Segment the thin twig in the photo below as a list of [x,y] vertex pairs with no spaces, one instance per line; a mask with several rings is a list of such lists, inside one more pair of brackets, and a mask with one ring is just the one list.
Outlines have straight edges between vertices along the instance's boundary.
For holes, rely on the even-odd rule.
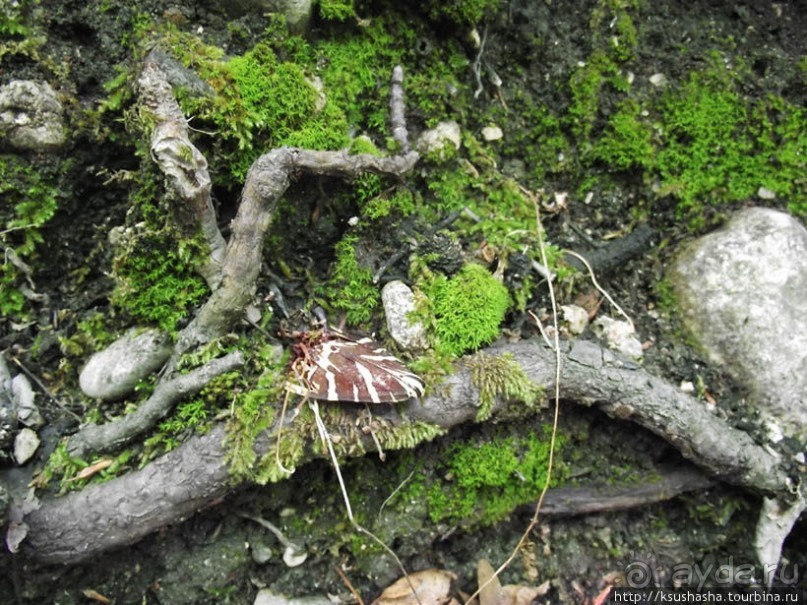
[[601,286],[596,279],[593,269],[587,260],[581,255],[570,250],[564,250],[565,253],[571,255],[582,263],[587,269],[591,281],[594,286],[623,317],[627,320],[632,329],[636,330],[633,321],[627,314]]
[[[557,303],[552,280],[547,280],[552,310],[554,333],[555,371],[554,380],[554,408],[552,430],[549,447],[549,454],[545,481],[532,518],[509,557],[499,567],[487,581],[482,585],[466,601],[466,605],[472,601],[481,591],[504,571],[511,564],[527,541],[529,536],[538,524],[542,505],[551,481],[553,467],[559,416],[560,394],[561,360],[561,353],[559,337],[559,328]],[[549,267],[540,219],[540,207],[535,195],[529,194],[535,206],[539,250],[541,255],[541,262]]]
[[335,566],[336,571],[343,583],[352,595],[358,604],[359,605],[364,605],[364,602],[360,595],[352,584],[349,580],[344,572],[339,565]]
[[349,520],[356,530],[364,534],[370,538],[380,546],[394,559],[406,578],[413,595],[419,604],[423,605],[418,596],[415,588],[409,577],[409,575],[396,553],[379,538],[369,530],[365,528],[355,520],[345,484],[341,473],[341,469],[334,451],[332,441],[328,433],[320,414],[317,400],[309,400],[309,406],[314,414],[315,422],[323,444],[326,446],[336,473],[342,494]]

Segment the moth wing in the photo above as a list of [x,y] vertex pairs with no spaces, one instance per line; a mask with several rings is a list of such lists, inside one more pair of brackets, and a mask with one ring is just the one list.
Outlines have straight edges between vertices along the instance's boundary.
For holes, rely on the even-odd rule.
[[343,399],[345,400],[362,402],[385,403],[404,401],[414,397],[423,397],[425,387],[419,377],[407,369],[403,363],[380,345],[368,338],[354,341],[328,341],[334,343],[334,354],[339,358],[345,359],[345,363],[335,362],[342,371],[339,383],[350,396]]

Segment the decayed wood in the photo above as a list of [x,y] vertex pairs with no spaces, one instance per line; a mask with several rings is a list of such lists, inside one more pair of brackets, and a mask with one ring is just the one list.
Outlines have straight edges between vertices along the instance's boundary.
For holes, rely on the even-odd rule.
[[151,133],[150,150],[155,161],[166,176],[169,191],[175,192],[174,215],[185,236],[191,239],[200,233],[209,248],[209,254],[197,264],[196,269],[213,291],[219,285],[226,243],[219,229],[211,197],[211,180],[206,159],[201,152],[190,140],[188,124],[173,94],[170,84],[159,65],[160,53],[154,52],[147,58],[138,80],[139,99],[141,107],[149,111],[156,123]]
[[[187,518],[202,506],[225,495],[232,488],[225,462],[224,429],[220,426],[208,434],[192,438],[182,446],[138,472],[42,504],[39,509],[27,515],[28,536],[22,547],[24,553],[36,560],[53,563],[73,563],[111,548],[134,542],[163,526]],[[778,465],[776,456],[752,441],[748,435],[710,414],[702,403],[635,365],[622,364],[609,352],[590,342],[575,342],[562,353],[561,398],[597,406],[620,418],[629,418],[668,440],[693,462],[721,480],[761,492],[784,495],[790,488],[790,479]],[[445,429],[476,419],[480,395],[470,378],[470,371],[461,364],[436,394],[400,406],[377,410],[377,415],[394,424],[417,421],[433,423]],[[534,340],[490,347],[485,353],[493,355],[510,354],[534,382],[552,392],[555,354]],[[255,444],[258,455],[270,451],[274,443],[273,435],[265,435]],[[512,413],[516,403],[497,399],[494,411]],[[368,451],[374,448],[372,440],[368,436],[365,446]]]

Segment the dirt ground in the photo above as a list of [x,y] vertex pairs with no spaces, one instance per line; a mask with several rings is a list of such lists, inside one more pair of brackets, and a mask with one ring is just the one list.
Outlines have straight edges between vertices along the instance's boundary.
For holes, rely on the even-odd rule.
[[[0,602],[74,604],[95,602],[167,604],[252,603],[260,587],[291,597],[333,595],[350,603],[351,596],[337,566],[367,603],[400,574],[396,563],[382,553],[360,556],[350,551],[340,493],[331,466],[320,460],[300,468],[289,480],[266,486],[241,486],[224,500],[133,545],[73,566],[41,567],[6,553],[1,557]],[[532,534],[528,547],[502,575],[503,584],[551,585],[540,603],[589,603],[614,578],[635,569],[655,570],[662,581],[676,564],[714,573],[719,566],[754,563],[751,540],[759,507],[759,496],[717,482],[710,488],[635,509],[575,516],[548,516]],[[639,42],[631,65],[638,81],[659,73],[676,83],[717,49],[751,66],[743,93],[753,99],[773,92],[803,106],[806,89],[792,78],[793,65],[804,58],[807,2],[666,1],[642,3],[635,19]],[[643,367],[673,383],[703,384],[726,416],[754,432],[743,390],[688,345],[675,318],[662,309],[658,285],[676,245],[696,235],[679,216],[671,199],[660,198],[644,216],[651,231],[626,261],[604,268],[598,276],[602,284],[634,320],[640,338],[646,345]],[[37,270],[37,284],[74,314],[105,304],[111,285],[102,248],[111,227],[124,223],[126,212],[125,184],[105,182],[91,175],[135,168],[138,160],[112,144],[106,149],[76,148],[58,214],[48,226],[42,257],[57,260]],[[588,58],[592,15],[597,2],[514,0],[486,28],[487,60],[501,80],[500,99],[491,94],[479,102],[494,105],[523,92],[561,113],[570,101],[557,96],[557,83]],[[561,431],[575,437],[564,470],[577,486],[636,481],[685,462],[675,449],[648,432],[572,401],[561,401]],[[515,510],[506,520],[484,527],[430,521],[422,503],[414,502],[386,520],[397,525],[391,547],[410,571],[435,567],[453,571],[466,592],[475,589],[477,560],[484,558],[496,565],[508,556],[533,514],[529,504]],[[612,234],[622,235],[654,188],[631,170],[612,179],[584,204],[567,171],[546,174],[542,187],[549,192],[570,192],[572,200],[565,211],[543,217],[548,241],[561,247],[588,253]],[[117,41],[130,16],[122,10],[115,21],[91,13],[93,3],[42,3],[51,13],[49,42],[69,56],[75,97],[88,106],[104,96],[102,85],[124,57]],[[2,325],[0,348],[23,354],[37,341],[38,358],[30,363],[41,375],[55,375],[61,358],[57,329],[46,334],[32,328],[14,330]],[[391,452],[383,463],[373,455],[346,463],[344,474],[347,485],[380,486],[407,464],[413,452]],[[211,3],[152,3],[153,15],[176,9],[204,28],[211,39],[227,37],[228,19]],[[300,567],[289,567],[281,561],[282,547],[272,534],[244,514],[270,520],[304,546],[309,558]],[[785,546],[786,571],[807,576],[807,533],[802,519]],[[531,167],[513,149],[496,158],[503,173],[528,182]],[[50,449],[72,421],[51,410],[43,438]],[[440,473],[440,443],[418,445],[414,458],[432,461],[419,472]],[[440,440],[446,443],[485,439],[489,427],[463,426]],[[504,327],[509,338],[536,336],[525,315],[512,314]],[[359,508],[368,516],[381,509],[390,492],[368,487]],[[12,62],[3,64],[2,79],[37,76],[36,66]],[[507,132],[528,128],[531,117],[515,110],[505,113],[501,125]],[[25,470],[5,469],[2,479],[15,485],[31,478]],[[229,19],[251,32],[261,31],[248,15]],[[436,30],[423,44],[437,45],[453,32]],[[536,310],[549,306],[545,293],[536,293],[531,304]],[[549,423],[549,410],[535,417],[536,428]],[[80,289],[71,284],[78,270],[85,273]],[[706,211],[715,224],[726,208]],[[579,296],[591,291],[581,285],[574,291]],[[601,104],[615,103],[605,91]],[[110,598],[104,602],[87,590]],[[463,74],[472,85],[474,73]]]

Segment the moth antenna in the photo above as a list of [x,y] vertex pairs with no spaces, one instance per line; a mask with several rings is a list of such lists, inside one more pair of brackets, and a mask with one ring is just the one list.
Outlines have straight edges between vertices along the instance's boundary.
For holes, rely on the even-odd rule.
[[318,323],[322,328],[324,332],[328,332],[328,325],[327,316],[325,310],[320,306],[315,306],[312,311]]
[[372,423],[373,417],[372,412],[369,405],[365,403],[365,407],[367,411],[369,418],[369,422],[368,427],[370,435],[377,449],[379,455],[379,459],[383,462],[386,458],[386,455],[378,438],[372,428]]
[[291,475],[295,471],[285,468],[283,465],[280,458],[280,450],[281,436],[288,402],[291,396],[289,391],[286,391],[285,394],[280,418],[276,434],[276,440],[275,453],[276,463],[281,472]]
[[392,549],[388,546],[379,538],[369,530],[365,528],[356,521],[353,515],[351,506],[339,464],[333,448],[332,441],[323,422],[319,412],[318,402],[315,400],[309,400],[309,406],[313,413],[315,418],[315,422],[321,439],[325,443],[340,486],[349,520],[356,530],[364,534],[370,538],[380,546],[393,558],[405,577],[412,593],[419,605],[423,605],[411,580],[408,573],[399,558]]

